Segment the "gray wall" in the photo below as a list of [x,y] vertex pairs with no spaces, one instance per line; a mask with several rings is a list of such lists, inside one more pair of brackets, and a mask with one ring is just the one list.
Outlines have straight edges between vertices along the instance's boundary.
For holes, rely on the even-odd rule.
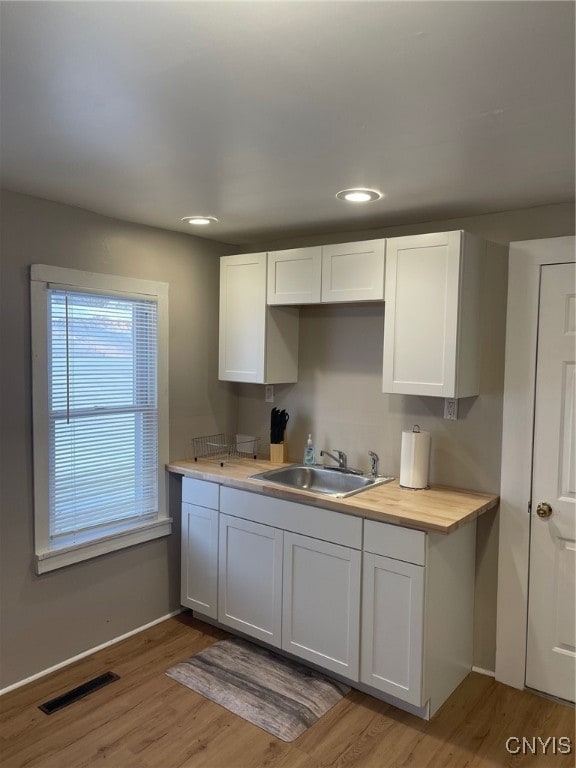
[[204,240],[107,218],[76,208],[9,192],[1,197],[0,304],[1,315],[0,544],[0,689],[169,613],[179,608],[179,484],[175,478],[170,479],[171,511],[175,519],[175,534],[40,576],[34,575],[33,494],[29,296],[29,267],[33,262],[160,281],[169,283],[170,325],[170,458],[190,456],[190,436],[236,427],[236,386],[217,382],[219,256],[231,248]]
[[[381,472],[398,475],[401,433],[416,423],[432,433],[431,482],[499,493],[507,272],[506,247],[490,247],[482,287],[482,373],[480,397],[461,400],[458,421],[443,420],[443,399],[385,394],[381,393],[384,304],[312,307],[300,309],[299,383],[275,387],[275,405],[289,411],[288,443],[290,459],[301,461],[307,432],[312,432],[316,448],[338,448],[347,451],[351,466],[369,467],[367,449],[375,450],[381,457]],[[566,235],[574,233],[574,210],[572,205],[559,205],[476,217],[361,232],[255,243],[243,250],[247,252],[461,228],[501,244],[516,240]],[[478,523],[474,655],[475,665],[494,671],[495,646],[497,569],[497,513],[485,514]],[[271,405],[264,402],[264,388],[256,385],[239,385],[239,431],[266,436]]]
[[[175,535],[37,577],[34,572],[30,365],[29,264],[40,263],[163,281],[170,283],[170,456],[174,459],[188,456],[190,436],[228,428],[265,435],[270,405],[263,403],[263,387],[225,384],[217,381],[218,257],[225,253],[464,227],[497,242],[574,234],[573,206],[559,205],[453,221],[260,243],[236,249],[188,236],[110,219],[76,208],[13,193],[4,193],[1,198],[0,285],[0,689],[162,616],[179,607],[178,480],[170,479],[171,509],[175,519]],[[312,430],[318,447],[331,446],[348,450],[352,462],[366,466],[366,448],[376,449],[382,457],[382,470],[397,472],[401,430],[417,422],[434,433],[432,480],[497,492],[499,487],[505,268],[494,261],[483,287],[485,302],[482,396],[463,403],[459,422],[442,421],[440,404],[433,399],[383,395],[380,391],[383,305],[308,308],[301,311],[300,381],[297,385],[276,387],[276,404],[288,408],[292,416],[288,431],[292,457],[299,460],[307,430]],[[484,516],[479,527],[477,560],[475,664],[494,669],[497,544],[495,515]]]

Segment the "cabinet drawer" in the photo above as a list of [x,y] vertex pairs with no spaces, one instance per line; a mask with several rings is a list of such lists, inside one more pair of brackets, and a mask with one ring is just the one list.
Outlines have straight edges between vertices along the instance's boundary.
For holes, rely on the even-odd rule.
[[360,518],[308,505],[286,501],[223,486],[221,490],[221,512],[293,532],[361,550],[362,538],[362,522]]
[[212,509],[218,509],[219,505],[219,485],[215,483],[199,480],[187,477],[183,477],[182,482],[182,501],[191,504]]
[[394,525],[366,520],[364,526],[364,538],[363,547],[364,551],[424,566],[426,562],[426,534],[421,531],[413,530]]

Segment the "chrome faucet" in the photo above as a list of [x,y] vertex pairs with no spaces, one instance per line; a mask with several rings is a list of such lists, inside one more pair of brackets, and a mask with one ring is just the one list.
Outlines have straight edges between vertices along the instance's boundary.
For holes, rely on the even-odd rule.
[[378,477],[378,469],[379,457],[376,453],[372,451],[367,451],[370,457],[371,463],[371,469],[370,476],[376,478],[374,477]]
[[344,452],[339,450],[333,449],[337,455],[336,456],[329,452],[321,449],[320,455],[321,457],[325,455],[329,457],[338,463],[338,468],[343,470],[347,470],[347,456]]
[[326,468],[354,475],[363,475],[362,471],[358,469],[353,469],[348,467],[347,459],[347,455],[342,451],[334,449],[335,455],[327,451],[323,450],[320,451],[320,456],[326,455],[338,463],[337,467],[328,467]]

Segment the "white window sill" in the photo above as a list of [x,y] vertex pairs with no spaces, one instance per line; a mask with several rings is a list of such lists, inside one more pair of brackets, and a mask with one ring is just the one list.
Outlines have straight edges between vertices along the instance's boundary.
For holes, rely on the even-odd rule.
[[104,554],[168,535],[172,532],[172,518],[164,518],[164,519],[103,538],[66,547],[36,553],[36,574],[42,574],[54,570]]

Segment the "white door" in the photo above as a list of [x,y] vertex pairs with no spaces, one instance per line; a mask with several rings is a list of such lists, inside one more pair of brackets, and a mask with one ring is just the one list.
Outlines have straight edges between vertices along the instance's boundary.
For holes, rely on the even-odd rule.
[[574,263],[541,266],[541,278],[536,389],[530,558],[529,597],[526,672],[526,685],[572,702],[575,698],[576,648],[575,625],[576,509],[576,426],[575,422],[576,376],[576,278]]
[[282,649],[353,680],[358,681],[359,655],[361,564],[361,551],[296,534],[284,532],[284,565]]
[[220,514],[219,554],[218,615],[219,621],[246,634],[276,646],[281,646],[282,596],[282,547],[283,531],[269,526],[222,514]]

